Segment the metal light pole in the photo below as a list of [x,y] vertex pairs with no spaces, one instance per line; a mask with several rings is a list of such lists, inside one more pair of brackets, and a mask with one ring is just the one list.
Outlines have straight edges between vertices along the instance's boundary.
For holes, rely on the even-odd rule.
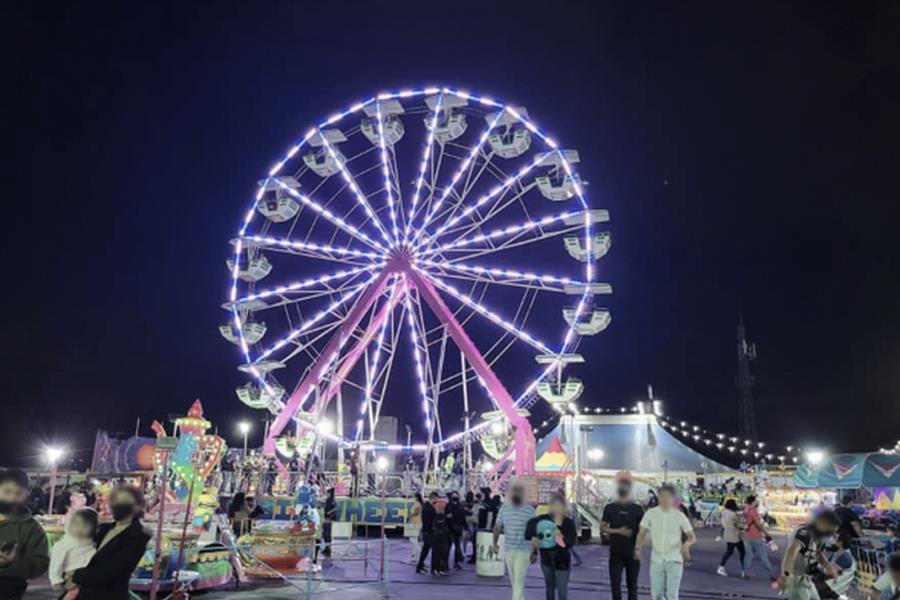
[[48,508],[48,514],[52,516],[55,496],[55,486],[58,470],[58,463],[65,452],[61,449],[53,446],[45,448],[45,456],[51,467],[49,499]]

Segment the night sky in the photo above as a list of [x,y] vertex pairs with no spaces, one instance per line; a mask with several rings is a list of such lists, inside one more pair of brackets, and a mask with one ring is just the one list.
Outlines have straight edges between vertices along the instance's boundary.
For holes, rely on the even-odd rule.
[[19,14],[7,15],[7,81],[13,94],[5,207],[2,378],[5,386],[0,464],[33,462],[42,441],[61,442],[78,451],[89,450],[96,428],[127,432],[141,416],[144,435],[150,420],[185,410],[196,396],[234,444],[234,422],[252,413],[235,398],[237,352],[217,334],[228,282],[224,259],[257,180],[300,133],[322,116],[375,92],[416,85],[451,84],[521,103],[550,133],[580,151],[593,202],[611,211],[614,247],[602,264],[603,278],[614,285],[612,326],[587,346],[585,405],[615,407],[634,402],[651,382],[670,414],[718,431],[737,432],[735,327],[741,307],[750,338],[757,342],[757,413],[762,440],[783,444],[817,444],[833,450],[878,448],[900,439],[900,40],[900,6],[896,3],[777,3],[673,3],[640,9],[624,3],[375,3],[321,2],[181,3],[18,3]]

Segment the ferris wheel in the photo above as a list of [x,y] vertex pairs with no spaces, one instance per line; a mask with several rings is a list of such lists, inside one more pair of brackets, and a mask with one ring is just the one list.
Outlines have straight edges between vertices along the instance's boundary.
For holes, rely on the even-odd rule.
[[[583,182],[576,169],[581,156],[545,134],[524,108],[445,86],[378,94],[329,116],[304,134],[261,180],[232,245],[230,294],[223,306],[232,316],[219,332],[241,350],[240,369],[250,380],[235,391],[243,404],[272,413],[263,451],[274,454],[300,439],[328,439],[343,446],[374,439],[382,414],[398,417],[410,425],[406,443],[389,447],[437,454],[467,440],[488,438],[505,475],[533,473],[535,444],[527,409],[539,396],[559,408],[573,406],[584,388],[577,378],[563,375],[564,366],[585,360],[577,351],[581,336],[600,334],[610,322],[610,313],[597,300],[612,289],[597,280],[596,261],[610,249],[610,233],[600,230],[609,213],[589,206]],[[338,409],[336,428],[325,415]]]

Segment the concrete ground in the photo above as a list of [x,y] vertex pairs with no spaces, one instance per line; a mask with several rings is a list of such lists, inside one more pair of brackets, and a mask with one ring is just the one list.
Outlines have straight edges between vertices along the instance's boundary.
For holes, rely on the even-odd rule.
[[[331,600],[359,600],[383,597],[405,600],[506,600],[511,596],[505,579],[482,578],[475,576],[474,565],[465,565],[465,569],[445,577],[415,574],[413,566],[403,561],[409,554],[408,541],[391,539],[390,583],[387,587],[377,582],[377,559],[366,568],[362,560],[336,560],[325,562],[323,571],[312,586],[313,598],[327,598]],[[714,542],[715,531],[698,531],[699,544],[695,547],[693,563],[685,569],[681,599],[731,598],[754,599],[775,598],[776,594],[770,587],[762,565],[757,560],[750,580],[716,575],[715,570],[723,550],[723,544]],[[569,600],[598,600],[611,598],[606,562],[608,548],[598,545],[586,545],[578,547],[585,564],[573,570],[569,590]],[[295,582],[299,589],[279,582],[263,586],[242,585],[238,591],[230,588],[197,593],[195,597],[211,600],[247,600],[251,599],[282,600],[305,598],[306,578],[298,578]],[[543,580],[538,566],[533,564],[528,573],[526,595],[527,600],[539,600],[544,598]],[[37,583],[30,588],[26,598],[49,600],[55,598],[47,586]],[[641,568],[639,598],[649,598],[649,581],[646,568]],[[739,570],[736,555],[728,567],[735,576]],[[781,557],[772,555],[776,570]],[[777,544],[783,548],[786,540],[776,539]]]

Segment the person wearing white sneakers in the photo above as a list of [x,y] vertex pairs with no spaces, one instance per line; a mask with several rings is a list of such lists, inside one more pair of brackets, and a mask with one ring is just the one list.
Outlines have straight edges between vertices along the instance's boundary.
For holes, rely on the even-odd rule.
[[728,576],[725,566],[736,550],[739,556],[741,568],[741,577],[746,576],[743,567],[745,556],[745,547],[742,537],[746,528],[746,523],[741,512],[734,499],[728,499],[724,505],[721,517],[722,537],[726,544],[726,550],[716,571],[719,576]]

